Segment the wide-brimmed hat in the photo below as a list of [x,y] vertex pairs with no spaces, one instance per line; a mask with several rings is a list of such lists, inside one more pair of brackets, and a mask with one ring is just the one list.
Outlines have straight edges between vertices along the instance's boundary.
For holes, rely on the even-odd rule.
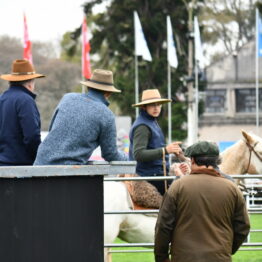
[[142,94],[142,101],[139,103],[131,105],[134,107],[138,107],[149,104],[154,103],[158,103],[162,104],[167,103],[172,101],[171,99],[161,98],[161,96],[158,89],[146,89],[148,90],[144,90]]
[[5,74],[0,76],[0,78],[9,81],[23,81],[38,78],[45,77],[45,76],[41,74],[37,74],[33,66],[29,61],[21,59],[22,60],[17,60],[13,61],[12,66],[12,72],[9,74]]
[[188,147],[185,152],[185,155],[189,157],[206,156],[211,157],[215,157],[219,156],[219,149],[217,145],[215,143],[206,141],[200,141]]
[[79,82],[82,84],[88,87],[100,90],[110,92],[119,93],[122,91],[117,89],[114,86],[113,79],[113,75],[112,71],[100,69],[95,69],[90,79],[86,80],[85,82],[81,81]]

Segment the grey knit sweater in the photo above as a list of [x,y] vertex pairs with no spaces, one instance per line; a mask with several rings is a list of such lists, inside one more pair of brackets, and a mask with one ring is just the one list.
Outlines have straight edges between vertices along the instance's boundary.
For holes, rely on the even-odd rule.
[[51,121],[49,133],[45,139],[39,147],[34,165],[81,165],[86,164],[93,151],[99,146],[101,147],[102,157],[108,161],[118,160],[123,161],[127,160],[127,157],[124,153],[118,152],[116,144],[116,130],[114,114],[107,107],[109,103],[107,102],[102,93],[91,88],[87,94],[69,93],[63,97],[58,106]]

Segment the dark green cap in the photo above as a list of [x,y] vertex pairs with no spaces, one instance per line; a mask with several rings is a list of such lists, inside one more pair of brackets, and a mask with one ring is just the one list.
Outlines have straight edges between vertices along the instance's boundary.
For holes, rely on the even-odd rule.
[[214,157],[219,156],[219,149],[217,145],[215,143],[206,141],[200,141],[190,146],[186,149],[185,154],[187,157],[202,156],[207,156]]

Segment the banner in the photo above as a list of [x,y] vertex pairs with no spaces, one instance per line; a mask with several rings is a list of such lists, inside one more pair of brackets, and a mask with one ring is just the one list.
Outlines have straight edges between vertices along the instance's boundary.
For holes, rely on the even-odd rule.
[[167,16],[167,50],[168,54],[167,56],[168,62],[171,67],[177,68],[178,64],[176,49],[175,44],[173,38],[173,33],[172,28],[171,21],[169,16]]
[[152,61],[152,58],[146,42],[142,28],[138,15],[136,11],[134,11],[134,18],[135,36],[135,55],[138,56],[142,56],[144,60],[151,61]]
[[195,15],[194,20],[194,33],[195,51],[195,59],[198,63],[200,69],[204,69],[204,58],[202,46],[200,34],[199,26],[197,17]]
[[30,61],[31,64],[33,64],[32,54],[31,47],[31,40],[30,42],[29,37],[27,23],[26,16],[24,13],[24,45],[23,54],[23,58],[29,61]]
[[258,18],[257,24],[258,24],[257,28],[257,32],[258,46],[258,56],[262,56],[262,21],[261,16],[258,11],[258,16],[257,20]]
[[82,76],[87,79],[90,79],[91,75],[90,57],[90,55],[89,53],[91,48],[90,45],[88,38],[87,28],[86,19],[85,15],[83,20],[82,27]]

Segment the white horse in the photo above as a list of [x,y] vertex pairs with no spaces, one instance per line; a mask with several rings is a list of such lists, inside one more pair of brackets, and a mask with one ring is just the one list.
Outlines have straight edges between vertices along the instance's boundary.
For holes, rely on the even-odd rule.
[[220,166],[221,171],[227,174],[261,174],[262,172],[262,138],[261,138],[254,134],[242,131],[243,138],[230,147],[221,154],[222,162]]
[[[155,216],[150,216],[142,214],[120,214],[114,215],[108,214],[104,216],[104,243],[113,243],[117,236],[123,240],[132,243],[154,243],[154,230],[157,217]],[[262,173],[262,153],[262,139],[254,134],[249,134],[243,131],[242,130],[243,139],[239,141],[221,154],[222,159],[221,170],[226,174],[243,174],[247,173],[253,174],[258,173]],[[125,186],[122,182],[104,182],[104,211],[130,211],[132,205],[129,194]],[[105,250],[105,261],[112,261],[107,259],[107,250]]]
[[[113,243],[117,236],[123,240],[127,242],[134,243],[152,243],[154,240],[154,229],[156,221],[156,216],[149,216],[142,214],[118,214],[114,215],[110,214],[106,214],[104,217],[104,243]],[[124,183],[120,182],[111,182],[107,181],[109,182],[104,182],[104,211],[130,211],[132,208],[132,203],[128,192]],[[105,261],[111,261],[108,253],[108,249],[105,249]]]

